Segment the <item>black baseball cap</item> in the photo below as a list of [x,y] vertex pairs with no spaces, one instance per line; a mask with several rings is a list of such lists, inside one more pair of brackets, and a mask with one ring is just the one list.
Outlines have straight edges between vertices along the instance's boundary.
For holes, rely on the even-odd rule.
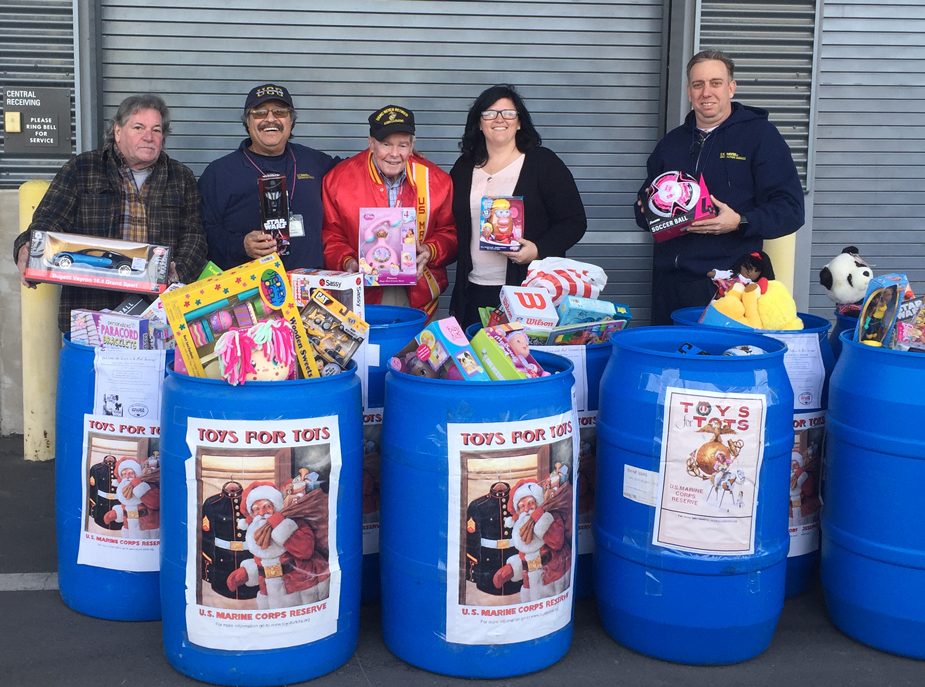
[[414,116],[410,110],[394,105],[388,105],[371,114],[368,119],[370,126],[370,135],[377,140],[381,141],[393,133],[408,133],[413,135],[415,131]]
[[245,105],[245,110],[247,111],[271,100],[276,100],[286,103],[289,107],[293,107],[293,101],[288,91],[285,87],[273,84],[266,84],[253,88],[249,93]]

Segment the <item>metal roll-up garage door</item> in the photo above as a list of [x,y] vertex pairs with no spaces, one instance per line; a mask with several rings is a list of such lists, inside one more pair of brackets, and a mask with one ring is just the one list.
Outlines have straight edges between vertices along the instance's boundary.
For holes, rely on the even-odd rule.
[[123,96],[146,89],[163,94],[175,118],[168,151],[200,173],[208,162],[236,148],[244,133],[239,118],[247,90],[262,82],[275,81],[288,85],[300,115],[295,131],[298,141],[335,155],[350,156],[366,146],[368,113],[389,102],[400,103],[416,111],[420,150],[446,170],[454,163],[468,107],[483,88],[503,81],[517,85],[546,144],[563,158],[577,178],[590,221],[588,235],[569,255],[603,265],[611,279],[604,296],[631,306],[640,324],[648,321],[652,240],[633,223],[631,205],[643,177],[646,157],[656,143],[660,88],[663,0],[611,2],[457,2],[357,0],[340,4],[307,2],[292,10],[243,0],[200,0],[180,6],[140,6],[114,0],[102,0],[103,114],[109,116]]

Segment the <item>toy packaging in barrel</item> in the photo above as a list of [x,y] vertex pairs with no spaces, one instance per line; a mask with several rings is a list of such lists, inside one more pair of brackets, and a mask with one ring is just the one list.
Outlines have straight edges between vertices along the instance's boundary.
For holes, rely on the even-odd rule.
[[[612,353],[601,382],[598,422],[597,494],[610,494],[608,501],[598,500],[595,510],[594,584],[601,618],[608,633],[625,646],[650,656],[688,664],[727,664],[752,658],[768,647],[783,607],[788,534],[785,501],[793,437],[793,394],[784,364],[785,346],[774,339],[749,332],[696,327],[649,327],[627,331],[614,338]],[[726,356],[723,352],[739,345],[761,354]]]
[[335,670],[351,657],[358,641],[361,549],[361,506],[362,427],[360,383],[352,363],[346,373],[310,379],[230,385],[222,381],[169,373],[164,395],[165,420],[162,433],[163,543],[161,586],[164,649],[169,662],[182,673],[205,682],[226,685],[280,685],[307,680]]
[[521,380],[485,382],[434,379],[393,372],[387,374],[382,450],[382,513],[381,536],[382,624],[385,645],[402,660],[435,673],[465,677],[494,678],[531,673],[555,663],[568,651],[572,636],[576,534],[576,473],[579,469],[577,420],[572,401],[572,363],[558,356],[538,352],[533,356],[549,376]]
[[72,342],[67,334],[60,356],[56,408],[56,522],[59,590],[66,605],[83,614],[111,620],[155,620],[160,618],[159,574],[160,518],[159,438],[159,396],[168,354],[164,351],[100,349]]
[[358,362],[361,376],[364,381],[363,416],[363,436],[364,442],[362,500],[363,522],[363,565],[361,602],[366,604],[380,599],[379,548],[380,458],[385,379],[390,358],[422,331],[427,321],[427,315],[419,310],[399,306],[367,305],[364,315],[370,326],[368,340],[362,347]]
[[841,334],[841,354],[831,378],[826,440],[821,574],[827,609],[834,623],[850,637],[884,651],[920,659],[925,658],[925,562],[925,503],[920,491],[925,478],[925,442],[921,433],[925,407],[921,391],[925,382],[925,355],[868,346],[854,340],[852,330]]

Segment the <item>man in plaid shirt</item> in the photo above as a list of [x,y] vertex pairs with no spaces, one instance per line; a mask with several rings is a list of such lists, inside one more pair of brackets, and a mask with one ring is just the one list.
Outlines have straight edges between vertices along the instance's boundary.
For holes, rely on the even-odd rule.
[[[65,164],[56,176],[36,210],[30,228],[15,239],[13,252],[23,285],[34,289],[34,284],[26,281],[25,274],[31,230],[38,230],[79,234],[169,246],[172,250],[171,279],[187,283],[196,280],[207,260],[207,246],[201,219],[200,196],[194,174],[190,169],[164,154],[161,148],[169,132],[170,114],[165,102],[153,93],[126,97],[110,121],[103,148],[77,155]],[[62,287],[58,327],[65,333],[70,330],[70,310],[76,308],[97,310],[116,307],[126,297],[124,293],[66,285]]]

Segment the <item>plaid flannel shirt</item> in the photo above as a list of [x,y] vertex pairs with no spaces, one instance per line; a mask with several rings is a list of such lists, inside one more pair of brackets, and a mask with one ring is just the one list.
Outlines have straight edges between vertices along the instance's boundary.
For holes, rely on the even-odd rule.
[[[29,229],[18,236],[14,243],[13,257],[15,262],[20,247],[28,243],[32,229],[118,239],[123,239],[122,194],[122,181],[113,145],[76,156],[66,163],[55,177],[35,212]],[[147,242],[154,244],[170,246],[181,282],[188,283],[196,279],[207,261],[207,245],[201,219],[200,196],[194,174],[190,169],[162,153],[146,182]],[[63,333],[70,330],[70,311],[75,308],[100,309],[115,307],[127,297],[127,293],[64,285],[62,289],[59,313],[59,327]]]

